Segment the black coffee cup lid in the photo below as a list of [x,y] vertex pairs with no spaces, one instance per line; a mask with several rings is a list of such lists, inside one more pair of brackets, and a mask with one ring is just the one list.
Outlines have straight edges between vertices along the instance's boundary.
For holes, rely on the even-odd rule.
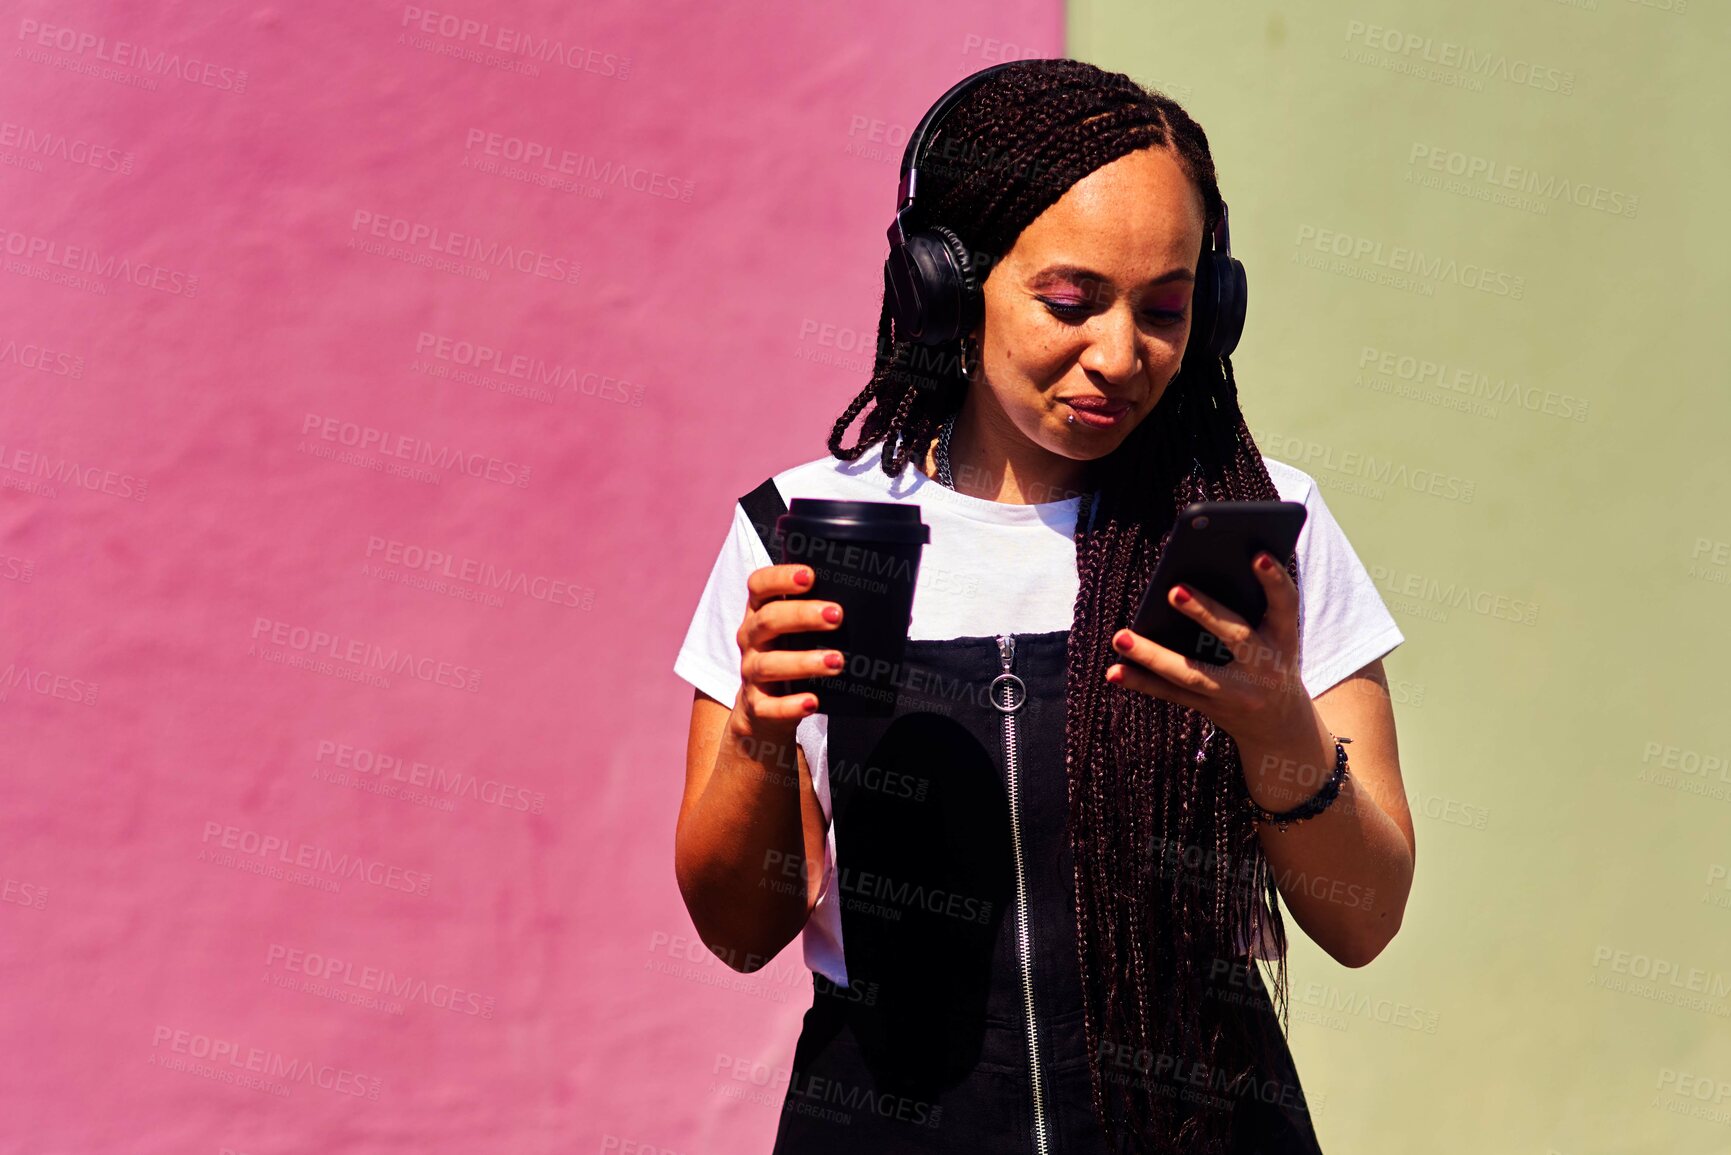
[[910,502],[899,503],[796,497],[790,500],[788,511],[780,520],[783,530],[840,540],[867,540],[897,543],[929,543],[930,527],[922,523],[919,504]]

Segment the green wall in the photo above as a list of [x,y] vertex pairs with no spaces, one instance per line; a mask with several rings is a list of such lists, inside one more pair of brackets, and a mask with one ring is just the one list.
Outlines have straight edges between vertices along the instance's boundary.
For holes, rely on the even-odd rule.
[[1725,705],[1731,636],[1731,396],[1720,354],[1731,308],[1722,204],[1731,185],[1724,126],[1731,122],[1731,8],[1689,0],[1180,4],[1071,0],[1067,52],[1162,88],[1207,129],[1251,290],[1247,331],[1235,361],[1245,409],[1263,450],[1314,475],[1409,639],[1387,659],[1418,840],[1416,883],[1400,935],[1369,968],[1344,969],[1298,933],[1290,956],[1294,1049],[1329,1152],[1477,1153],[1724,1152],[1731,1147],[1731,717]]

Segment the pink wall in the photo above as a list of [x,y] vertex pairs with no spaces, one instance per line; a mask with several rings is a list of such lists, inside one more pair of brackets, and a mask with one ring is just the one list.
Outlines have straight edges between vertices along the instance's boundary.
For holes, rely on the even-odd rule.
[[[866,374],[822,359],[875,333],[879,268],[904,133],[954,78],[1004,57],[1061,53],[1062,8],[1054,0],[872,5],[464,5],[448,24],[407,5],[316,2],[276,5],[10,5],[0,91],[0,736],[5,751],[0,852],[0,1152],[767,1152],[808,985],[796,945],[757,976],[735,976],[697,944],[673,881],[671,850],[691,692],[669,669],[736,497],[769,473],[821,453],[828,426]],[[551,160],[516,180],[493,152],[545,145]],[[525,34],[569,54],[526,68]]]

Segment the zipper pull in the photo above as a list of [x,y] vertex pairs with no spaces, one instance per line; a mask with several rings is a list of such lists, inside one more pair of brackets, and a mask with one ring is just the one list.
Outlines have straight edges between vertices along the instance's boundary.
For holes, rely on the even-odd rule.
[[1010,634],[997,636],[1003,670],[992,682],[988,690],[989,698],[998,710],[1007,715],[1020,709],[1026,699],[1026,687],[1022,680],[1011,671],[1014,657],[1015,635]]

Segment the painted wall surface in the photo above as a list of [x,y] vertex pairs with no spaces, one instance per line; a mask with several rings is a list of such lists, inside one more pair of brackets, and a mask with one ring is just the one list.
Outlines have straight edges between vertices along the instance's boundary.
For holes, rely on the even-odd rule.
[[734,975],[698,943],[671,877],[690,690],[668,670],[736,497],[772,470],[813,456],[868,370],[883,241],[904,134],[949,82],[1001,58],[1068,53],[1161,85],[1209,130],[1252,295],[1237,377],[1262,449],[1315,475],[1409,638],[1388,662],[1421,851],[1404,930],[1370,968],[1345,970],[1300,936],[1292,951],[1294,1049],[1328,1150],[1589,1152],[1724,1150],[1731,1125],[1731,740],[1721,703],[1731,622],[1731,482],[1722,447],[1731,406],[1708,348],[1730,303],[1717,202],[1731,175],[1713,131],[1731,115],[1725,9],[1683,0],[1186,6],[1112,2],[813,5],[109,5],[76,1],[0,8],[0,988],[0,1153],[767,1151],[808,986],[797,944],[755,976]]
[[1209,134],[1251,294],[1246,334],[1235,362],[1244,406],[1262,450],[1314,474],[1409,640],[1388,659],[1418,845],[1415,886],[1400,935],[1369,968],[1346,970],[1302,938],[1292,953],[1294,1049],[1326,1150],[1556,1154],[1731,1150],[1731,717],[1723,707],[1731,626],[1731,476],[1724,447],[1731,413],[1721,350],[1730,288],[1723,200],[1731,166],[1715,132],[1731,112],[1731,10],[1691,0],[1587,0],[1437,5],[1394,0],[1206,5],[1077,0],[1069,7],[1069,54],[1152,81],[1186,106]]
[[882,251],[905,133],[950,82],[1000,58],[1061,52],[1062,11],[1050,0],[932,5],[688,4],[106,4],[71,0],[0,7],[0,960],[0,1153],[730,1153],[768,1150],[808,983],[796,947],[747,980],[698,944],[674,883],[671,851],[692,693],[669,669],[738,495],[779,464],[813,457],[864,375],[831,335],[875,333]]

